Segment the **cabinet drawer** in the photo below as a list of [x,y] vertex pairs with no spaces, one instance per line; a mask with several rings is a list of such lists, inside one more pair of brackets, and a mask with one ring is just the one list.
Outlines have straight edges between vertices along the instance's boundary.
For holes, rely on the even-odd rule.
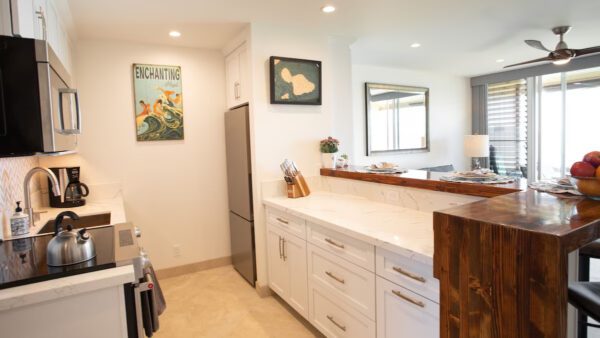
[[329,293],[317,287],[311,287],[311,309],[310,313],[311,319],[311,323],[320,331],[329,338],[343,337],[346,338],[375,338],[376,334],[376,324],[361,314],[349,308],[338,305],[340,303],[329,297]]
[[373,245],[355,239],[332,230],[327,229],[313,223],[308,223],[308,241],[324,249],[357,265],[370,271],[375,271],[375,249]]
[[376,271],[377,275],[395,283],[421,295],[428,298],[434,302],[439,303],[439,281],[433,277],[433,266],[413,260],[410,257],[395,253],[389,251],[378,247],[376,250]]
[[306,224],[304,220],[298,217],[276,210],[272,209],[268,209],[267,221],[272,224],[278,225],[285,230],[303,239],[306,239]]
[[377,277],[377,338],[410,338],[414,337],[423,338],[439,338],[439,305],[432,301],[380,277]]
[[354,264],[348,262],[310,243],[308,249],[308,266],[310,283],[321,285],[325,290],[341,299],[346,305],[354,308],[373,320],[375,319],[375,274]]

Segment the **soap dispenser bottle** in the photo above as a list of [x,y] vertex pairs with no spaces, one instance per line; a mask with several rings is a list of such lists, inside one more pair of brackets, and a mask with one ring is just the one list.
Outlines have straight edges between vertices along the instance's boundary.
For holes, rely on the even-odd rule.
[[21,201],[17,201],[17,206],[13,215],[10,219],[11,231],[11,236],[16,236],[23,235],[29,233],[29,227],[30,223],[29,216],[25,214],[20,206]]

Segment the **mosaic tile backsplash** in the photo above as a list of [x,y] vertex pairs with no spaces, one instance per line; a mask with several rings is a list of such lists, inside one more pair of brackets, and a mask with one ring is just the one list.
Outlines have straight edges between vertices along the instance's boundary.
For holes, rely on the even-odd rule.
[[[9,228],[10,221],[10,217],[14,211],[15,201],[23,201],[23,181],[28,171],[39,164],[38,157],[15,157],[13,158],[0,158],[0,224],[5,234]],[[32,183],[31,192],[39,192],[40,188],[39,180],[34,179]]]

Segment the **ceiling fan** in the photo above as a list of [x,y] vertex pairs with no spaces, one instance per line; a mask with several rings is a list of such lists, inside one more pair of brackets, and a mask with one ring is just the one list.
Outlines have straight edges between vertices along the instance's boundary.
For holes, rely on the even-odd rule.
[[538,40],[525,40],[526,44],[534,48],[549,52],[548,56],[541,58],[532,60],[510,65],[503,67],[505,68],[539,62],[550,61],[557,65],[567,64],[572,58],[595,53],[600,53],[600,46],[581,49],[570,49],[567,44],[563,39],[564,35],[570,31],[571,26],[559,26],[552,29],[554,34],[559,36],[560,40],[553,51],[547,48]]

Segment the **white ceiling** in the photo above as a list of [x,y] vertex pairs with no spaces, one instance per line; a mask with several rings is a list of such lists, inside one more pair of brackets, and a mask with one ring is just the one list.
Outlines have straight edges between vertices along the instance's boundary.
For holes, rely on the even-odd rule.
[[[257,22],[292,25],[302,28],[319,30],[326,34],[355,37],[356,41],[352,46],[353,62],[386,66],[430,70],[469,76],[499,71],[503,65],[545,56],[544,52],[530,48],[523,43],[523,39],[539,39],[552,49],[558,40],[549,29],[554,26],[568,24],[575,28],[565,37],[571,48],[581,48],[600,45],[600,0],[594,0],[341,0],[129,0],[125,1],[109,0],[98,1],[68,0],[74,19],[74,28],[79,38],[117,39],[217,49],[221,48],[242,29],[245,23]],[[319,9],[326,3],[333,3],[338,9],[333,14],[325,15]],[[183,37],[173,40],[166,34],[173,29],[181,30]],[[422,44],[421,48],[409,48],[414,41]],[[506,60],[502,65],[495,62],[500,58]]]

